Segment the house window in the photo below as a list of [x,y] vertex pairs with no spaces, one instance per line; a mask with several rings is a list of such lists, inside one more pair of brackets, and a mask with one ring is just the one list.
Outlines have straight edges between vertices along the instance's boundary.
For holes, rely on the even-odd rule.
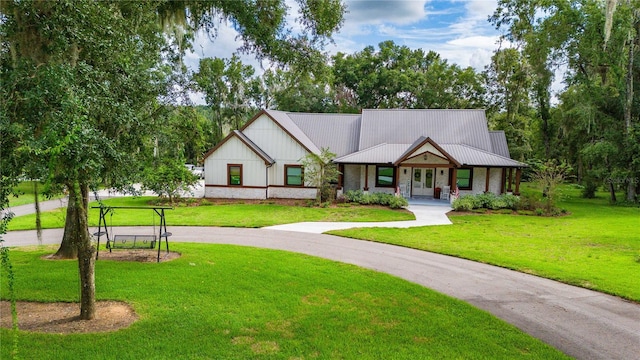
[[285,185],[290,186],[304,186],[303,179],[303,170],[302,166],[298,165],[285,165]]
[[466,168],[468,169],[458,169],[457,172],[457,184],[459,189],[462,190],[472,190],[473,173],[472,169]]
[[233,186],[242,186],[243,182],[242,175],[242,165],[240,164],[229,164],[227,165],[228,175],[228,185]]
[[393,187],[395,183],[395,171],[394,167],[386,166],[376,166],[376,187]]

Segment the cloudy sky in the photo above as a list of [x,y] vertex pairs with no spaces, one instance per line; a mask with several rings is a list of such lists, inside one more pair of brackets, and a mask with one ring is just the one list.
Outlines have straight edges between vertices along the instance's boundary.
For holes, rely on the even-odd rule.
[[[471,66],[480,71],[489,63],[492,53],[498,46],[499,33],[487,20],[497,6],[497,0],[345,0],[348,9],[343,27],[334,37],[335,45],[330,45],[325,49],[332,54],[339,52],[350,53],[360,51],[369,44],[377,48],[377,44],[386,40],[393,40],[396,44],[405,45],[413,49],[433,50],[449,61],[463,67]],[[197,69],[199,59],[203,57],[230,57],[239,46],[235,38],[237,34],[232,28],[223,26],[214,42],[210,41],[206,36],[199,36],[194,46],[194,52],[187,55],[186,62],[193,71]],[[258,70],[259,64],[252,56],[241,56],[243,62],[253,64]],[[291,14],[289,18],[294,19],[297,14]],[[290,0],[291,6],[295,7],[295,2]]]

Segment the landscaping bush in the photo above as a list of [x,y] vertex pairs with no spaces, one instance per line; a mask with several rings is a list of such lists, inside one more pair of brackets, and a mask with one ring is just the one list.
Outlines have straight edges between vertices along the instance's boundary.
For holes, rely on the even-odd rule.
[[466,195],[458,198],[453,201],[452,206],[455,211],[470,211],[476,208],[476,204],[475,197],[472,195]]
[[350,202],[357,203],[363,205],[378,205],[387,206],[393,209],[397,209],[402,208],[408,206],[408,201],[402,197],[398,197],[393,194],[381,193],[374,193],[366,194],[361,190],[353,190],[347,191],[344,195],[345,201]]
[[492,209],[490,210],[509,209],[514,210],[518,208],[520,201],[520,197],[510,194],[498,196],[492,193],[482,193],[484,194],[462,196],[454,200],[452,206],[455,211],[471,211],[477,209]]
[[364,192],[361,190],[351,190],[344,193],[344,197],[347,202],[362,203],[362,200],[364,196]]
[[512,194],[505,194],[500,197],[503,202],[504,200],[505,206],[501,207],[504,208],[513,210],[517,210],[518,207],[520,203],[521,199],[520,197]]

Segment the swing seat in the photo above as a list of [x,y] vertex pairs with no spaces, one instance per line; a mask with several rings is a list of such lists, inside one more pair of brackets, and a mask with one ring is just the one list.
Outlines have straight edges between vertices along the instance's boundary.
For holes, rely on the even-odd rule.
[[107,248],[112,249],[154,249],[156,244],[157,240],[155,235],[115,235],[113,240],[107,242]]

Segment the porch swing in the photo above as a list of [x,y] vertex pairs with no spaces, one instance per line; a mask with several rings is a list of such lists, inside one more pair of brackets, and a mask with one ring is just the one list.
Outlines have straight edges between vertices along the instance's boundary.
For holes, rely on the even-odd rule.
[[[99,258],[100,240],[102,236],[106,236],[106,247],[111,254],[113,249],[155,249],[156,245],[158,250],[157,257],[157,262],[160,262],[162,239],[164,238],[167,255],[169,252],[168,237],[173,235],[167,231],[166,224],[165,210],[174,208],[168,207],[157,206],[153,207],[131,206],[108,206],[103,205],[91,207],[95,209],[100,209],[100,213],[98,231],[92,234],[97,237],[97,245],[96,260]],[[152,214],[153,234],[113,234],[113,214],[115,209],[136,210],[153,210],[154,214]],[[155,215],[158,215],[160,219],[157,232],[156,227]],[[109,226],[107,224],[107,213],[110,217]]]

